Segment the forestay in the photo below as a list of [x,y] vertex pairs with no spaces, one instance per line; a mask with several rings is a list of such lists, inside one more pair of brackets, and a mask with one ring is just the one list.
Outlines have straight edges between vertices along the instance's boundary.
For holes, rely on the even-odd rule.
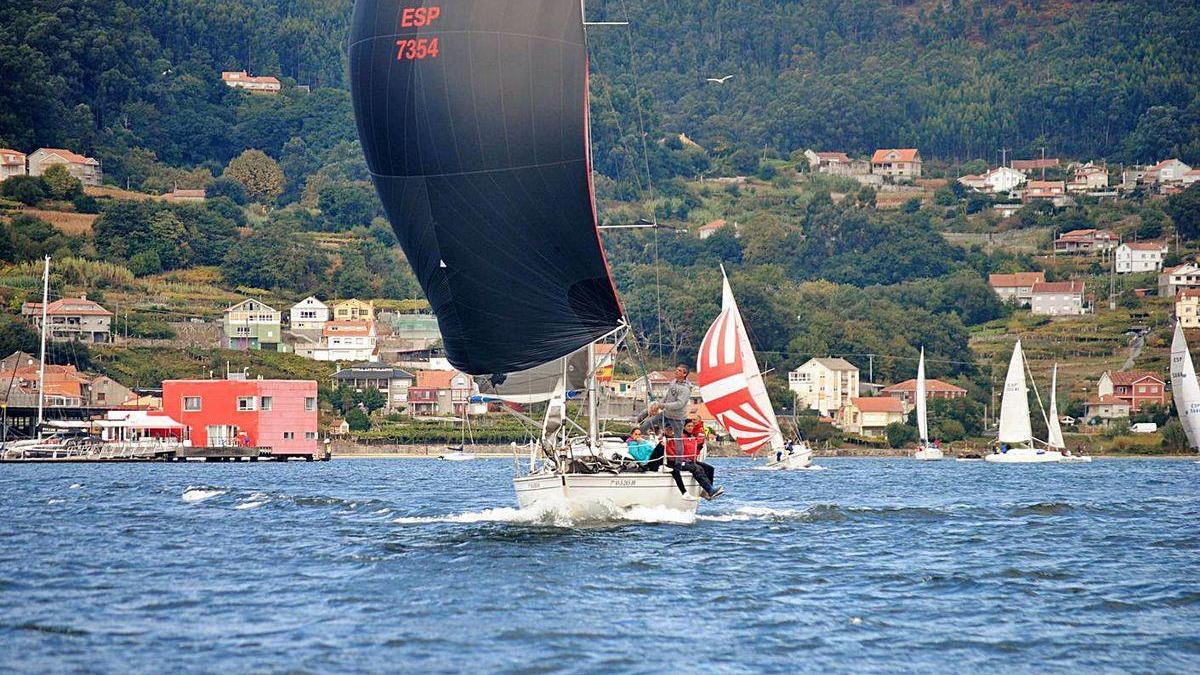
[[618,327],[622,313],[599,240],[591,187],[587,113],[587,63],[581,3],[575,0],[358,0],[354,9],[349,50],[351,89],[358,129],[369,170],[400,243],[436,315],[449,362],[468,374],[514,373],[564,357]]
[[752,454],[767,446],[773,451],[783,451],[784,442],[741,316],[727,278],[723,277],[722,310],[710,327],[701,344],[697,360],[697,378],[702,399],[712,414],[746,453]]

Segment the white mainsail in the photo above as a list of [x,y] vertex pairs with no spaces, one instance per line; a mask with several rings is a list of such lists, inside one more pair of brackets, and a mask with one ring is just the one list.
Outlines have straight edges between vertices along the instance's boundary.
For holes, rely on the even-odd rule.
[[1001,403],[998,440],[1002,443],[1012,445],[1031,445],[1033,437],[1031,425],[1022,348],[1019,339],[1014,347],[1006,377]]
[[1190,448],[1200,448],[1200,384],[1198,384],[1193,362],[1181,325],[1177,321],[1171,348],[1171,384],[1175,405]]
[[928,433],[927,414],[926,392],[924,348],[922,346],[918,366],[915,399],[917,422],[920,438],[923,444],[929,441]]
[[697,358],[697,375],[701,396],[710,411],[746,453],[753,454],[768,445],[773,452],[784,451],[785,444],[739,310],[727,278],[723,275],[722,310],[704,338]]
[[1057,378],[1057,364],[1055,364],[1052,373],[1052,380],[1049,401],[1048,432],[1048,446],[1053,449],[1065,449],[1065,444],[1062,433],[1056,400]]

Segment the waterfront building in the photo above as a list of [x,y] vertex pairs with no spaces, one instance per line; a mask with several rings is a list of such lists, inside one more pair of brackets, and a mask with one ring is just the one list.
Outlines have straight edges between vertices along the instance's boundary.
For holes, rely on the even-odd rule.
[[795,393],[797,406],[818,411],[821,415],[829,415],[839,409],[850,399],[860,395],[860,374],[858,368],[843,358],[813,358],[788,374],[789,390]]
[[310,380],[277,380],[247,379],[239,373],[232,373],[227,380],[167,380],[163,382],[163,410],[169,417],[186,425],[193,447],[231,447],[238,446],[268,448],[276,455],[299,454],[316,454],[320,446],[318,435],[317,382]]

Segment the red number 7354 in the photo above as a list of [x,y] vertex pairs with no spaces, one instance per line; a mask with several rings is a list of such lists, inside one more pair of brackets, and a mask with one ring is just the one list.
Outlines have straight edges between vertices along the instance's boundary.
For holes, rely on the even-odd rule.
[[397,52],[396,60],[400,61],[407,60],[419,60],[427,58],[436,58],[439,54],[438,37],[428,38],[402,39],[396,40]]

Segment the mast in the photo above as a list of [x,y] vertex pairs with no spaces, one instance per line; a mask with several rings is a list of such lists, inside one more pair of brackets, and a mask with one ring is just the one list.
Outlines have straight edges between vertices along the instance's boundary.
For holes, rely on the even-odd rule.
[[588,423],[588,434],[590,447],[595,451],[599,446],[598,402],[597,397],[598,390],[595,357],[595,343],[590,343],[587,348],[588,359],[587,400],[589,422]]
[[42,312],[40,338],[40,344],[37,413],[37,426],[39,433],[44,420],[44,392],[47,334],[48,298],[48,286],[51,257],[47,255],[44,262],[43,283]]

